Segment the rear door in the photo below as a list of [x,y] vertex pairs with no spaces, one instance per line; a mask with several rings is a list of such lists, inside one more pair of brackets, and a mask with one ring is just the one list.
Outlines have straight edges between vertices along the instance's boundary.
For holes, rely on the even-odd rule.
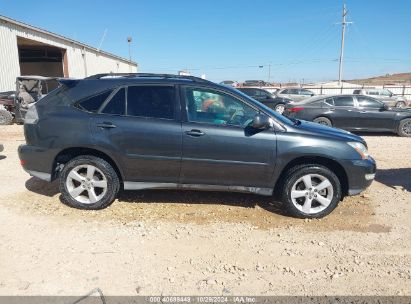
[[305,98],[304,97],[303,95],[300,95],[300,90],[296,88],[292,89],[288,89],[289,93],[289,98],[293,100],[294,101],[299,101]]
[[177,92],[174,86],[169,85],[153,84],[124,87],[118,88],[104,104],[94,118],[92,123],[95,145],[114,155],[117,162],[120,162],[126,184],[134,183],[134,188],[138,188],[138,182],[165,183],[178,183],[180,171],[182,150],[181,141],[182,140],[179,104],[176,97]]
[[214,185],[233,187],[239,186],[268,188],[273,189],[271,184],[276,158],[276,135],[274,130],[257,131],[247,126],[252,120],[258,110],[230,93],[198,86],[186,86],[182,88],[183,103],[187,109],[182,126],[183,136],[183,153],[181,175],[181,184],[191,184]]
[[[331,108],[332,112],[332,120],[333,126],[349,130],[354,130],[356,127],[356,122],[359,117],[359,108],[355,107],[354,100],[352,96],[335,96],[332,98],[334,106]],[[326,99],[329,100],[331,99]]]
[[360,117],[357,121],[357,128],[361,130],[369,130],[390,131],[394,129],[395,122],[394,119],[395,113],[389,110],[383,109],[383,103],[379,101],[369,97],[365,96],[358,96],[356,97],[358,104]]

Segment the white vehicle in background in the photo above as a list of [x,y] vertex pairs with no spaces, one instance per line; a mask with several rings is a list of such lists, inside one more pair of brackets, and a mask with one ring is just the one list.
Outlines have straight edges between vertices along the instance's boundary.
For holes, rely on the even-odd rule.
[[225,80],[219,83],[226,86],[237,87],[239,86],[239,83],[236,81],[229,80]]
[[280,89],[275,92],[275,94],[279,97],[291,99],[292,101],[297,102],[306,99],[310,97],[315,96],[315,93],[309,90],[301,88],[283,88],[285,89]]
[[386,104],[390,107],[405,108],[409,105],[409,103],[404,97],[393,94],[390,90],[386,89],[378,89],[372,88],[374,89],[357,89],[353,91],[353,94],[360,95],[365,95],[378,99]]

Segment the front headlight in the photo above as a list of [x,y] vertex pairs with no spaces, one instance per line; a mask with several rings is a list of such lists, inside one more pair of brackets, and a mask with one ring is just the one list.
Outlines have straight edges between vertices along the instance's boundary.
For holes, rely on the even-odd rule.
[[349,145],[357,151],[360,155],[362,159],[367,159],[369,156],[369,154],[366,146],[363,144],[359,142],[348,142]]

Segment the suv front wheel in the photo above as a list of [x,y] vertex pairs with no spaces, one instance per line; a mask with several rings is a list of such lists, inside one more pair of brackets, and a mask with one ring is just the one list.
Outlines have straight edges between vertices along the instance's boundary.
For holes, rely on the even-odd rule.
[[337,176],[327,168],[323,166],[315,164],[308,164],[295,167],[287,172],[283,186],[282,200],[286,205],[287,209],[291,215],[301,218],[320,218],[326,216],[334,210],[338,204],[342,195],[341,184]]
[[114,200],[119,190],[120,186],[119,179],[116,172],[108,162],[98,157],[85,155],[76,157],[69,161],[64,167],[60,175],[59,186],[62,197],[62,202],[71,207],[82,209],[89,209],[93,210],[102,209],[110,205]]

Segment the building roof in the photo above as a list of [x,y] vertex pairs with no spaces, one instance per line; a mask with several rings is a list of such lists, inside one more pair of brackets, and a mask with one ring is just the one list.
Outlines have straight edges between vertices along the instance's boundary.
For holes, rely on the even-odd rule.
[[91,46],[66,37],[46,30],[27,24],[13,19],[5,16],[0,15],[0,21],[4,23],[10,23],[21,27],[30,29],[30,30],[48,35],[76,45],[84,48],[101,54],[109,57],[114,58],[127,63],[131,65],[133,65],[137,66],[138,64],[135,62],[108,52],[103,51]]

